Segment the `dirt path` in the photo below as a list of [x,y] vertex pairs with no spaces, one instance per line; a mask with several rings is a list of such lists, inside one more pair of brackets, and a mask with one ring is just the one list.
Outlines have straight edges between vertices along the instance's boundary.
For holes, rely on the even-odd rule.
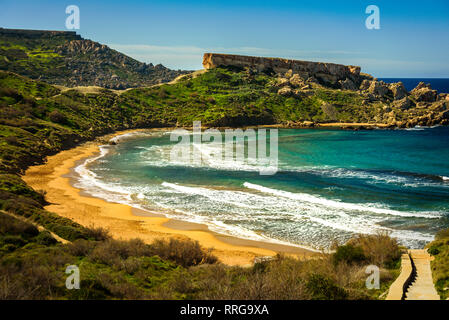
[[63,243],[64,244],[70,243],[71,242],[67,240],[62,238],[56,234],[52,232],[40,225],[34,222],[29,220],[26,218],[22,216],[17,215],[10,212],[5,211],[1,210],[0,212],[2,213],[10,216],[24,222],[29,223],[35,226],[40,232],[44,231],[48,231],[52,236],[54,238],[59,242]]

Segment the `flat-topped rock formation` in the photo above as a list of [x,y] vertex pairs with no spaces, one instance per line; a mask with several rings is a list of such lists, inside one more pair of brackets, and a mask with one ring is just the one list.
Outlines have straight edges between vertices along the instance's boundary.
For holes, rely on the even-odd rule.
[[363,79],[370,78],[360,74],[361,68],[357,66],[349,66],[331,63],[304,61],[279,58],[273,58],[259,57],[213,53],[205,53],[203,59],[203,65],[205,69],[210,69],[222,66],[230,66],[242,68],[247,67],[257,69],[257,71],[272,71],[279,74],[283,74],[291,70],[292,74],[297,74],[303,79],[315,78],[320,82],[328,85],[341,87],[343,82],[349,80],[357,87]]
[[20,37],[23,39],[43,39],[47,38],[48,39],[54,37],[59,37],[63,38],[67,40],[80,40],[83,38],[74,31],[62,31],[42,30],[38,30],[16,29],[12,29],[0,28],[0,37]]

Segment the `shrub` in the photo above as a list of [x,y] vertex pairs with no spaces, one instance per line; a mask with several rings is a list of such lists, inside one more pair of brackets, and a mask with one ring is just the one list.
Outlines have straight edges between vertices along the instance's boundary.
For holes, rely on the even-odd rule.
[[35,240],[38,244],[41,244],[47,246],[53,245],[57,243],[57,240],[47,231],[43,231],[39,233]]
[[449,238],[449,228],[441,230],[436,233],[435,238],[437,240]]
[[5,142],[6,142],[11,145],[18,146],[21,144],[19,141],[16,136],[9,136],[4,138]]
[[81,279],[80,284],[80,289],[76,290],[69,290],[70,295],[69,298],[75,300],[102,300],[107,298],[112,293],[102,284],[100,280],[96,279]]
[[89,241],[84,239],[78,239],[73,242],[68,244],[66,247],[67,251],[72,255],[77,256],[88,256],[95,246],[95,244],[93,241]]
[[86,235],[87,235],[89,239],[93,239],[97,241],[103,241],[111,238],[110,234],[108,229],[101,227],[93,227],[93,226],[86,229]]
[[348,297],[348,293],[342,288],[336,285],[334,281],[329,278],[319,274],[312,274],[309,278],[307,282],[307,289],[311,292],[313,300],[343,300]]
[[350,240],[348,244],[362,248],[363,253],[369,262],[376,265],[390,267],[394,266],[401,256],[401,250],[398,244],[396,239],[391,238],[387,233],[382,233],[382,232],[375,235],[359,235]]
[[198,241],[188,240],[180,240],[172,238],[168,240],[157,240],[150,245],[154,253],[163,259],[171,260],[182,266],[187,267],[202,264],[212,264],[217,262],[218,260],[215,256],[211,254],[211,250],[205,250],[199,245]]
[[67,120],[66,116],[59,111],[58,110],[54,110],[49,114],[49,118],[52,122],[60,124],[64,124],[68,121]]
[[107,240],[97,243],[92,251],[89,255],[92,260],[98,262],[111,265],[121,269],[123,265],[123,260],[125,260],[129,257],[151,256],[155,255],[152,249],[141,240],[139,239],[134,239],[127,241],[120,241],[111,239],[107,239]]
[[347,244],[348,245],[339,246],[336,251],[333,255],[333,260],[336,265],[337,265],[342,262],[345,262],[349,264],[358,263],[364,262],[366,259],[362,248],[360,247]]

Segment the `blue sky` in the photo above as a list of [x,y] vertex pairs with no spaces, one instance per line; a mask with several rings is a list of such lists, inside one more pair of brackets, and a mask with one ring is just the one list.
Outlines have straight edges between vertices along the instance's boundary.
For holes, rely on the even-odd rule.
[[[66,17],[65,8],[69,5],[76,5],[80,8],[81,28],[77,32],[86,38],[101,42],[144,62],[161,63],[171,68],[200,69],[204,51],[279,57],[360,65],[363,71],[378,77],[449,77],[449,1],[352,1],[284,1],[232,1],[139,1],[135,0],[121,1],[81,1],[77,0],[61,1],[42,0],[38,1],[0,0],[0,27],[13,28],[64,30]],[[369,30],[365,28],[366,7],[372,4],[380,8],[381,30]]]

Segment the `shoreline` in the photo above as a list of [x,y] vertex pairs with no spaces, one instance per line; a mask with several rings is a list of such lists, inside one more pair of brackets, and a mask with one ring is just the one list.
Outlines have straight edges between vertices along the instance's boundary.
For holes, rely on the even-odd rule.
[[124,204],[109,202],[103,199],[91,196],[85,191],[73,186],[73,170],[80,162],[99,154],[99,147],[107,140],[130,133],[158,131],[165,130],[161,128],[157,129],[139,129],[122,131],[99,137],[93,141],[82,144],[74,148],[60,152],[55,155],[47,157],[46,163],[28,168],[22,177],[25,182],[35,190],[46,190],[46,200],[50,203],[45,209],[72,220],[86,227],[102,227],[108,229],[113,238],[127,240],[140,237],[145,243],[150,243],[159,238],[189,238],[197,241],[205,248],[213,248],[213,252],[223,264],[245,266],[252,265],[256,257],[274,256],[278,253],[282,253],[295,256],[299,258],[305,258],[317,255],[317,252],[301,247],[254,240],[243,239],[210,231],[207,225],[167,218],[165,215],[135,208]]

